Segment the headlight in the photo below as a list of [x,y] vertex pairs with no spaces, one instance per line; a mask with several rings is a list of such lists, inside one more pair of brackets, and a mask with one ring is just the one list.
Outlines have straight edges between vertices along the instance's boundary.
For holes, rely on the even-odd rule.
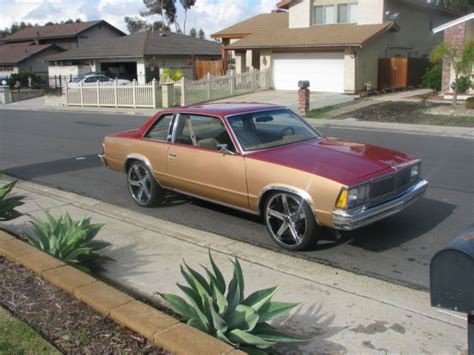
[[341,192],[337,201],[336,206],[337,208],[346,209],[359,204],[365,202],[369,199],[370,189],[370,184],[360,185],[360,186],[348,189],[344,188]]
[[412,166],[410,172],[410,180],[413,181],[419,178],[421,169],[420,164],[419,164]]

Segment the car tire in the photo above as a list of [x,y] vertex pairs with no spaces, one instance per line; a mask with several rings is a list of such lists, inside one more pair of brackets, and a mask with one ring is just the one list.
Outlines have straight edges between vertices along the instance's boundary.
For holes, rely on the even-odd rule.
[[288,250],[296,251],[306,249],[314,239],[314,235],[318,226],[312,210],[306,201],[298,195],[286,192],[273,192],[266,201],[263,215],[266,227],[272,239],[281,247]]
[[163,194],[163,190],[156,180],[147,165],[140,161],[133,161],[128,168],[127,175],[127,185],[132,198],[139,206],[146,207],[152,207],[159,201]]

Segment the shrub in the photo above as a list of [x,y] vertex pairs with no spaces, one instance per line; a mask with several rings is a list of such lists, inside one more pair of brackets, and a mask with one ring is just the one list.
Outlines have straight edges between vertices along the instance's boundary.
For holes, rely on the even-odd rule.
[[466,100],[465,105],[465,107],[468,109],[474,109],[474,97],[470,97]]
[[177,81],[181,80],[184,76],[184,74],[182,71],[178,70],[172,70],[167,68],[166,67],[160,76],[160,81],[162,82],[166,82],[171,80],[173,81]]
[[[469,77],[470,76],[462,76],[457,79],[457,92],[461,94],[466,93],[471,87],[472,82],[471,81]],[[455,88],[455,83],[451,83],[453,84],[451,86],[454,91]]]
[[235,259],[233,276],[228,288],[222,274],[209,253],[212,271],[204,267],[208,279],[187,265],[181,267],[181,272],[188,286],[178,285],[192,304],[188,304],[183,298],[176,295],[166,294],[161,296],[171,304],[172,309],[187,320],[187,324],[244,350],[254,352],[260,349],[266,349],[280,342],[299,342],[305,339],[281,333],[266,322],[286,315],[296,304],[270,301],[276,292],[276,287],[257,291],[244,298],[244,279],[240,264],[237,258]]
[[108,247],[110,243],[93,240],[104,225],[98,224],[91,224],[91,218],[82,219],[78,222],[73,222],[69,214],[64,215],[56,219],[49,213],[45,212],[46,220],[41,220],[34,217],[32,222],[33,228],[33,236],[27,236],[30,243],[39,249],[77,268],[86,272],[96,271],[104,269],[100,266],[103,262],[114,260],[96,252]]
[[435,91],[441,91],[442,85],[442,66],[441,64],[437,64],[427,69],[424,74],[422,79],[422,83],[424,87],[430,88]]
[[0,221],[8,221],[19,217],[23,214],[16,210],[16,208],[24,204],[23,199],[24,201],[25,196],[15,196],[7,198],[6,197],[13,189],[16,184],[16,180],[12,182],[7,184],[0,187]]
[[14,88],[17,83],[18,82],[19,82],[21,87],[27,87],[29,86],[29,82],[28,78],[31,77],[32,81],[31,80],[32,86],[33,87],[38,87],[42,85],[43,81],[42,77],[38,75],[31,72],[20,72],[22,73],[12,74],[9,79],[9,87]]

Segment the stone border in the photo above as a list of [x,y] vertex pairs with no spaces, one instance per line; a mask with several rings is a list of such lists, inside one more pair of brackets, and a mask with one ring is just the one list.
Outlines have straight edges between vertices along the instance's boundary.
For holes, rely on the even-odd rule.
[[0,230],[0,256],[4,256],[10,261],[20,264],[38,274],[51,283],[64,290],[105,316],[109,317],[119,324],[140,334],[164,350],[177,354],[200,354],[204,355],[223,354],[239,355],[245,353],[207,334],[180,322],[174,318],[98,280],[93,277],[58,260],[27,243],[19,240],[7,232]]

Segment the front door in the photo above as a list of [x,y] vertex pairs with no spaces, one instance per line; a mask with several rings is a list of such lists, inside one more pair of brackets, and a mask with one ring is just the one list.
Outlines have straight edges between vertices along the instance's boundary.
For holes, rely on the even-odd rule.
[[248,200],[244,157],[238,154],[234,155],[224,154],[218,150],[218,145],[226,144],[231,151],[236,152],[234,145],[221,119],[204,115],[180,114],[175,133],[173,137],[174,141],[168,149],[167,168],[167,173],[173,182],[173,188],[189,194],[242,208],[248,209]]

